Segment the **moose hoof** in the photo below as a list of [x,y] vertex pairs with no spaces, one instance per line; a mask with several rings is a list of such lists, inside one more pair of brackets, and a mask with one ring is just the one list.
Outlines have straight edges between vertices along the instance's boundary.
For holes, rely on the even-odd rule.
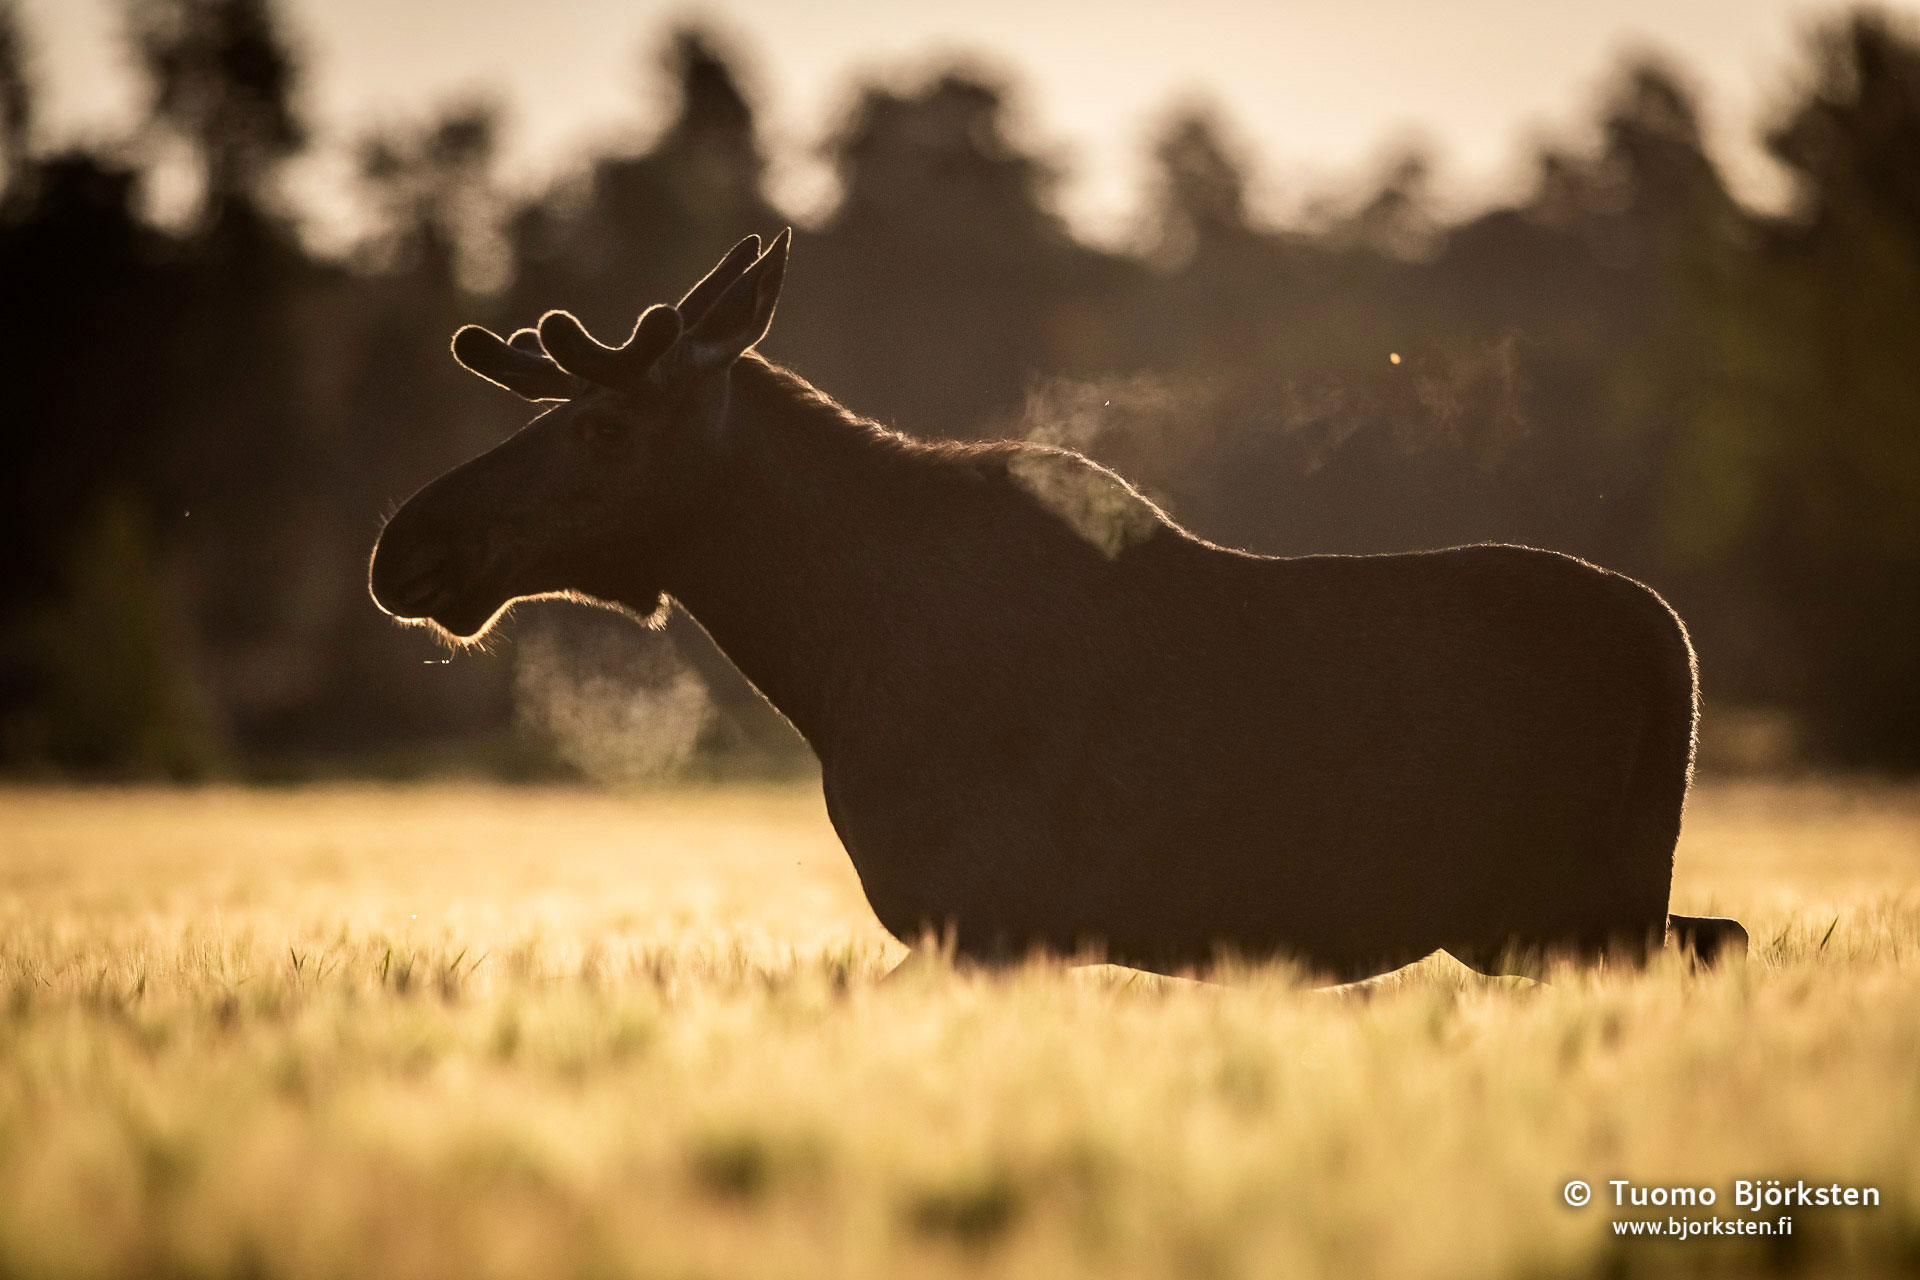
[[1680,951],[1695,958],[1701,963],[1711,965],[1727,961],[1743,961],[1747,958],[1749,941],[1747,931],[1738,921],[1728,918],[1669,915],[1668,936]]

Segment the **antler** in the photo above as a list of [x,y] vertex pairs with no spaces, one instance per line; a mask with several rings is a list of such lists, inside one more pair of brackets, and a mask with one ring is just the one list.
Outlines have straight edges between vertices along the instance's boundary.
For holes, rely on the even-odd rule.
[[559,366],[543,351],[538,334],[532,329],[520,329],[507,341],[481,326],[469,325],[456,332],[451,346],[457,362],[478,375],[531,401],[564,400],[579,394],[585,383]]
[[595,340],[574,316],[564,311],[550,311],[540,319],[539,339],[559,368],[602,386],[617,388],[634,387],[682,332],[681,316],[674,307],[659,303],[642,314],[628,340],[619,347],[607,347]]
[[656,305],[641,315],[627,341],[618,347],[603,346],[567,311],[550,311],[540,319],[538,329],[519,329],[506,341],[480,326],[465,326],[453,338],[454,357],[469,370],[532,401],[561,400],[578,396],[590,383],[615,388],[633,387],[686,330],[697,324],[761,257],[760,237],[750,234],[735,245],[710,272],[683,297],[678,307]]

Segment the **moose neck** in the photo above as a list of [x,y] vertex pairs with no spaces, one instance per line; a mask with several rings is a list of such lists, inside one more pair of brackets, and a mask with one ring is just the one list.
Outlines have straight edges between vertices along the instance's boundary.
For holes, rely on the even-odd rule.
[[666,587],[740,669],[822,754],[863,689],[883,675],[900,643],[925,642],[929,614],[923,541],[941,534],[914,500],[942,487],[919,446],[852,416],[793,374],[750,355],[734,366],[726,428],[730,438],[723,494],[678,555]]

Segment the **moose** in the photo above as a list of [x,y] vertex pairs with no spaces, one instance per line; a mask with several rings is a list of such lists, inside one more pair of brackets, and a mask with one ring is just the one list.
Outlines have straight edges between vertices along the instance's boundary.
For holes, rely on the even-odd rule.
[[879,923],[912,949],[936,937],[962,961],[998,965],[1039,951],[1169,973],[1205,971],[1223,956],[1284,957],[1343,982],[1382,973],[1442,949],[1483,974],[1526,972],[1543,955],[1640,960],[1668,940],[1704,959],[1747,943],[1737,921],[1668,914],[1673,858],[1692,772],[1698,699],[1695,657],[1682,621],[1651,588],[1571,556],[1514,545],[1475,545],[1405,554],[1268,557],[1220,547],[1190,534],[1118,476],[1075,452],[1023,442],[930,443],[860,418],[754,349],[769,329],[789,258],[790,228],[765,247],[749,235],[678,302],[648,308],[620,347],[604,346],[563,310],[505,339],[474,325],[455,334],[452,353],[470,371],[546,408],[519,432],[421,488],[385,525],[369,565],[371,596],[390,615],[469,643],[519,600],[563,595],[654,619],[676,601],[813,748],[828,810]]

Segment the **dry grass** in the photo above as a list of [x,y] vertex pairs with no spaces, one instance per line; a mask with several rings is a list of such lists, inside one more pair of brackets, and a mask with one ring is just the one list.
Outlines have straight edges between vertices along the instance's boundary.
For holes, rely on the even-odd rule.
[[[1223,988],[1040,965],[995,978],[941,972],[876,987],[898,950],[873,924],[815,798],[801,792],[724,790],[629,797],[486,789],[0,793],[0,1276],[855,1277],[915,1274],[1475,1277],[1717,1270],[1900,1274],[1920,1266],[1920,791],[1856,786],[1708,787],[1690,812],[1675,907],[1740,915],[1755,932],[1755,960],[1737,972],[1557,973],[1551,987],[1474,982],[1444,959],[1427,962],[1362,999],[1312,992],[1286,971],[1256,971]],[[1878,1185],[1880,1209],[1797,1211],[1793,1236],[1709,1244],[1616,1239],[1611,1208],[1566,1209],[1559,1188],[1574,1176],[1718,1185],[1757,1175]]]

